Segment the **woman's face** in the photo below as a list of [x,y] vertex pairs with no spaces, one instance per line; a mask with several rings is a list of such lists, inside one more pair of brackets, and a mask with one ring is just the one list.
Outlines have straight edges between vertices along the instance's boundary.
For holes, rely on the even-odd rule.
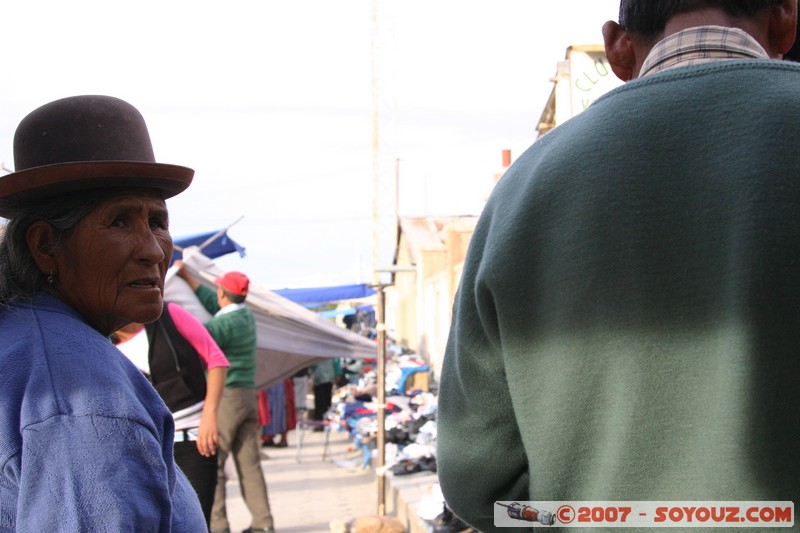
[[108,335],[130,322],[147,323],[156,320],[161,313],[165,274],[172,254],[172,240],[168,230],[168,214],[165,202],[156,193],[132,192],[104,200],[79,223],[74,234],[54,250],[56,263],[54,287],[60,297],[78,311],[96,330]]

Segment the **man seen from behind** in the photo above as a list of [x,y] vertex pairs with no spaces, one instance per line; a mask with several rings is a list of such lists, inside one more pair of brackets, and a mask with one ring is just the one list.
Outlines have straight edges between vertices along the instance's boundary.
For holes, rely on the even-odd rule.
[[800,150],[800,65],[778,60],[794,43],[798,0],[621,0],[619,23],[608,21],[602,29],[609,63],[625,83],[533,144],[503,176],[489,200],[473,235],[456,300],[440,385],[438,424],[438,475],[446,501],[456,514],[483,532],[494,531],[494,501],[800,501],[800,394]]

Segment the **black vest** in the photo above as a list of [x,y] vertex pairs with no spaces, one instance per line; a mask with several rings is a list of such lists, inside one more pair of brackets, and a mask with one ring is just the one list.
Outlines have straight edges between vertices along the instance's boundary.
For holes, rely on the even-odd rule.
[[149,350],[150,380],[153,385],[170,410],[174,412],[194,405],[204,400],[206,395],[206,378],[200,355],[176,328],[165,302],[160,319],[145,326],[149,342]]

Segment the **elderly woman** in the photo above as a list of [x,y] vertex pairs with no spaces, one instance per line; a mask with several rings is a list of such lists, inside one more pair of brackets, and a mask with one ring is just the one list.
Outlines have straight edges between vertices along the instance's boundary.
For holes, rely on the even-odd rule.
[[0,178],[0,215],[8,220],[0,246],[0,442],[0,531],[96,531],[201,532],[207,528],[195,493],[173,461],[174,421],[169,411],[142,373],[112,345],[108,335],[131,322],[149,323],[161,314],[164,278],[172,250],[165,199],[182,191],[192,182],[192,169],[156,163],[144,120],[136,109],[121,100],[100,96],[80,96],[55,101],[32,112],[19,124],[14,141],[15,172]]

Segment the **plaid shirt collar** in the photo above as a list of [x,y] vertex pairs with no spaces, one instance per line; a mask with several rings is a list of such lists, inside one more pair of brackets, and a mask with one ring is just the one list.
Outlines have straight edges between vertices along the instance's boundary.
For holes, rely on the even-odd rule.
[[727,59],[758,58],[769,58],[768,54],[756,40],[744,31],[737,28],[733,28],[717,26],[702,26],[688,29],[669,36],[657,43],[645,59],[639,76],[641,77],[675,67],[706,63]]

